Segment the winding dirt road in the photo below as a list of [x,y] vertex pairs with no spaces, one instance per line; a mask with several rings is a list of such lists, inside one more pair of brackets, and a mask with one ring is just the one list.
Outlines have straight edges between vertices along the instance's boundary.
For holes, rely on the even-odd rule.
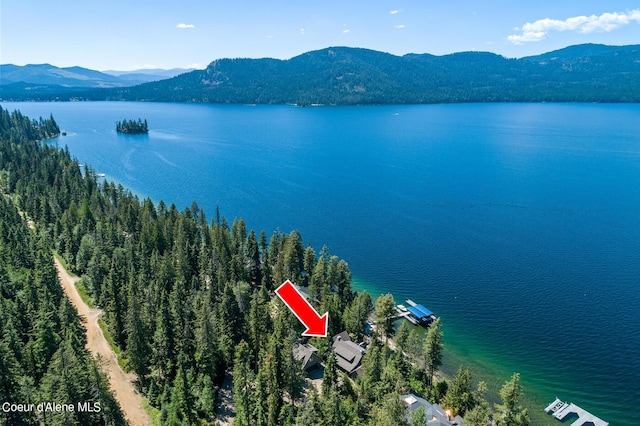
[[100,356],[102,371],[108,375],[110,386],[129,423],[134,426],[146,426],[151,424],[147,414],[142,407],[142,397],[136,392],[132,382],[136,379],[136,375],[125,373],[118,364],[116,355],[111,348],[98,324],[98,320],[102,314],[102,310],[89,308],[81,298],[75,286],[79,278],[70,276],[58,260],[54,258],[59,280],[67,296],[76,308],[86,329],[87,341],[87,348],[95,358]]

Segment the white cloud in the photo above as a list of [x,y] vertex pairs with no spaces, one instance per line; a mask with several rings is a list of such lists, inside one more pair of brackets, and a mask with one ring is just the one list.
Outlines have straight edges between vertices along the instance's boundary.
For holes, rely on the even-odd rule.
[[176,27],[176,28],[183,29],[191,29],[196,27],[194,26],[196,25],[192,24],[179,23]]
[[401,24],[393,26],[398,29],[402,29],[406,27],[405,26],[404,24]]
[[514,34],[507,37],[510,42],[517,45],[528,42],[544,40],[550,31],[575,31],[583,34],[587,34],[597,31],[611,32],[619,27],[635,22],[640,24],[640,8],[626,12],[603,13],[602,15],[580,16],[572,17],[565,20],[559,20],[547,18],[524,24],[521,29],[515,28],[516,31],[521,31],[521,34]]
[[350,30],[349,29],[345,29],[341,32],[345,33],[345,34],[350,32]]
[[304,35],[305,33],[305,28],[301,28],[300,31],[299,29],[300,35]]
[[391,15],[395,15],[395,14],[399,13],[399,10],[395,9],[397,10],[392,10],[389,12]]

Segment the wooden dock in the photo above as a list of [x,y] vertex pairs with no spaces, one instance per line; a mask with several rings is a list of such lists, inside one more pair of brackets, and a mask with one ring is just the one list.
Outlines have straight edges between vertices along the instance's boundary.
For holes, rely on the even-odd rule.
[[610,424],[602,420],[576,405],[572,403],[566,403],[557,398],[544,410],[549,414],[552,414],[557,420],[561,421],[570,416],[577,416],[578,418],[570,425],[573,426],[591,425],[598,426],[607,426]]

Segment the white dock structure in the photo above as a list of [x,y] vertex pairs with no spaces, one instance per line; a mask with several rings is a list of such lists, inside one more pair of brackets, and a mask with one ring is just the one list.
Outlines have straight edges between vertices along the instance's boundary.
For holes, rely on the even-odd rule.
[[557,398],[544,410],[548,413],[551,414],[560,421],[562,421],[567,417],[573,415],[579,418],[572,423],[571,426],[607,426],[610,424],[602,420],[583,409],[572,403],[566,403]]
[[397,305],[396,308],[396,314],[395,319],[399,318],[403,318],[406,319],[415,325],[418,325],[418,321],[412,317],[411,313],[404,308],[405,307],[401,305]]

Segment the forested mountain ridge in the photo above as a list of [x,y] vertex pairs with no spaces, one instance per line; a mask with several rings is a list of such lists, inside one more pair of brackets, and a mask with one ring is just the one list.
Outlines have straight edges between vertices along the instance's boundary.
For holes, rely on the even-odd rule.
[[409,54],[401,56],[360,48],[334,47],[305,53],[287,60],[268,59],[217,59],[204,70],[197,70],[165,80],[130,87],[52,95],[36,91],[28,94],[2,89],[0,97],[20,99],[63,100],[67,99],[229,103],[314,105],[397,104],[468,102],[639,102],[640,95],[640,45],[610,46],[588,44],[574,46],[541,55],[515,59],[510,59],[488,52],[465,52],[439,56],[427,54]]

